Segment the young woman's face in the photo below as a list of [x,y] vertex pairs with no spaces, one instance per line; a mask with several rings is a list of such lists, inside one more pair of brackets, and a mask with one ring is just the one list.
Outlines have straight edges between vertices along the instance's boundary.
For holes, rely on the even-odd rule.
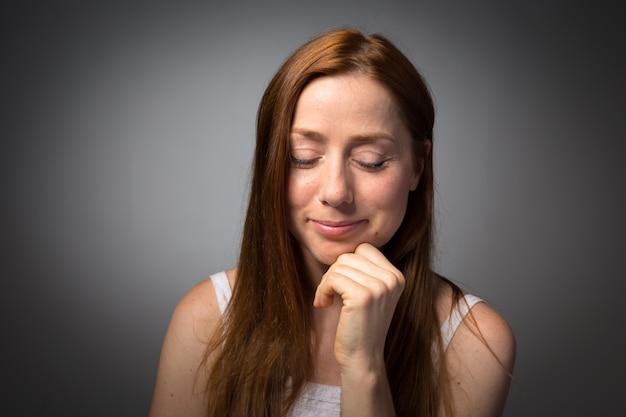
[[417,188],[419,177],[412,154],[411,137],[400,117],[399,111],[390,94],[381,84],[363,75],[350,74],[317,78],[302,91],[296,106],[289,144],[291,165],[288,182],[289,229],[300,245],[310,272],[322,271],[344,253],[353,252],[360,243],[367,242],[379,247],[388,242],[400,226],[404,216],[409,192]]

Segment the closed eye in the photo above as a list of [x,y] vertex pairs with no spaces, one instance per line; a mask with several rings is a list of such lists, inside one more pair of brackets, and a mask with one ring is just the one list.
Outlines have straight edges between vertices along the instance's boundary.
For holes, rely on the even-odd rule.
[[301,159],[297,158],[290,154],[290,162],[293,167],[302,168],[312,167],[320,158],[318,157],[310,159]]
[[387,160],[385,160],[378,162],[374,163],[358,160],[355,159],[354,162],[359,166],[367,170],[373,171],[377,171],[382,169],[386,166]]

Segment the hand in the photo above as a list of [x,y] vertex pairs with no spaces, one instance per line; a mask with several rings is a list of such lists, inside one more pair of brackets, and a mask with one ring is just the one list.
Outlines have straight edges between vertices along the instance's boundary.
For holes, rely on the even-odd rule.
[[404,288],[405,281],[402,273],[377,249],[369,243],[363,243],[356,248],[355,252],[341,255],[322,278],[315,295],[314,307],[328,307],[332,305],[336,294],[341,297],[342,305],[336,336],[334,348],[335,357],[342,370],[356,366],[368,369],[384,366],[384,348],[387,332],[392,319],[397,302]]

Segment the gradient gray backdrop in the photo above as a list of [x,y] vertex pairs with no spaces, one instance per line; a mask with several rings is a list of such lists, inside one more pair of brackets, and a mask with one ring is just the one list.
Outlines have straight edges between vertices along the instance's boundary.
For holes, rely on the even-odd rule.
[[502,2],[316,1],[301,3],[291,1],[233,2],[223,6],[183,2],[127,2],[8,1],[2,6],[1,211],[0,247],[1,369],[1,416],[141,416],[148,411],[162,339],[173,307],[189,288],[213,272],[232,266],[236,258],[252,148],[256,107],[269,78],[290,52],[319,31],[345,24],[389,35],[421,70],[432,87],[437,107],[435,142],[438,221],[438,269],[468,290],[484,297],[510,321],[518,338],[518,359],[506,416],[560,416],[625,415],[623,307],[624,174],[625,46],[624,14],[597,1],[580,7],[571,2]]

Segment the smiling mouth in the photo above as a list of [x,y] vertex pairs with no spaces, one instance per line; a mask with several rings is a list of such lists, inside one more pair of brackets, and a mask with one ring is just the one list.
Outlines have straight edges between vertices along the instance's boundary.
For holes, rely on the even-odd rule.
[[339,237],[349,233],[364,223],[365,223],[365,220],[336,222],[312,220],[313,223],[316,229],[322,234],[329,237]]

